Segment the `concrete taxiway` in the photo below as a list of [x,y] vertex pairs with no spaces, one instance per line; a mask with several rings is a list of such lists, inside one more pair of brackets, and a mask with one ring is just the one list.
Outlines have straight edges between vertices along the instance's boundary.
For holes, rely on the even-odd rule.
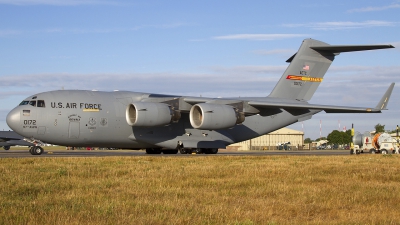
[[20,158],[35,157],[33,158],[42,157],[98,157],[121,156],[125,157],[128,156],[134,157],[137,156],[152,156],[157,157],[161,156],[168,157],[183,157],[194,156],[192,157],[201,156],[213,157],[224,156],[252,156],[275,155],[318,155],[322,156],[343,155],[350,155],[348,150],[323,150],[301,151],[238,151],[220,150],[219,153],[214,155],[210,154],[191,155],[185,154],[160,154],[156,155],[152,154],[148,154],[144,151],[130,150],[46,150],[42,155],[32,155],[26,150],[0,150],[0,158]]

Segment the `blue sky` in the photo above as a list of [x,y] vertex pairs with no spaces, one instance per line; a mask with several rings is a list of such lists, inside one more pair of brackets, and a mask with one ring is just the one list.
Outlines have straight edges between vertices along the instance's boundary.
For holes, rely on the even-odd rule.
[[9,130],[5,120],[7,113],[29,95],[45,91],[63,89],[93,89],[105,91],[119,90],[210,97],[267,96],[287,67],[286,60],[297,51],[303,39],[312,38],[334,45],[355,44],[393,44],[396,49],[348,53],[343,53],[336,58],[310,103],[319,104],[358,106],[375,106],[391,82],[397,82],[388,106],[389,110],[377,115],[355,114],[327,114],[323,112],[302,123],[294,124],[289,128],[305,131],[305,136],[314,139],[320,136],[320,121],[322,121],[322,137],[340,126],[349,128],[353,122],[358,131],[373,130],[377,123],[384,124],[386,129],[393,130],[400,121],[400,12],[400,1],[367,0],[363,1],[277,1],[273,3],[264,0],[242,1],[223,0],[219,1],[151,1],[77,0],[0,0],[0,122],[0,130]]

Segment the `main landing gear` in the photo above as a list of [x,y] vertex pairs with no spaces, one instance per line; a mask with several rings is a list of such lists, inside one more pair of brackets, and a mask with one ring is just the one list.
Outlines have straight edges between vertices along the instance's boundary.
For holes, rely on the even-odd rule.
[[178,152],[178,151],[182,154],[193,154],[191,153],[200,154],[217,154],[218,152],[218,148],[197,148],[193,149],[189,148],[169,149],[161,150],[163,149],[157,148],[149,148],[147,149],[146,150],[146,154],[162,154],[160,153],[167,154],[177,154]]
[[177,154],[178,152],[178,150],[176,149],[170,149],[162,150],[159,148],[148,148],[150,149],[146,149],[146,153],[149,154],[162,154],[160,153],[167,154]]
[[42,147],[38,146],[32,146],[29,150],[29,152],[33,155],[41,155],[44,151],[44,149]]
[[181,154],[193,154],[191,153],[200,154],[217,154],[218,152],[218,148],[197,148],[193,149],[185,148],[180,148],[179,150]]

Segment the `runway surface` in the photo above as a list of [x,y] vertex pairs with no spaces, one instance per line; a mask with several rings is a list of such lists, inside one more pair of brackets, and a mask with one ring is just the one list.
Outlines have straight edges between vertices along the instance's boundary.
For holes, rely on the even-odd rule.
[[45,147],[45,152],[41,155],[32,155],[26,150],[0,150],[0,158],[7,158],[48,157],[105,157],[114,156],[133,157],[137,156],[170,157],[185,157],[191,156],[195,157],[202,156],[210,157],[227,156],[252,156],[275,155],[322,155],[326,156],[337,155],[350,155],[348,150],[323,150],[301,151],[270,151],[272,150],[264,151],[235,151],[221,150],[216,154],[202,154],[198,155],[194,154],[189,155],[187,154],[148,154],[144,151],[132,150],[68,150],[48,150],[47,151]]

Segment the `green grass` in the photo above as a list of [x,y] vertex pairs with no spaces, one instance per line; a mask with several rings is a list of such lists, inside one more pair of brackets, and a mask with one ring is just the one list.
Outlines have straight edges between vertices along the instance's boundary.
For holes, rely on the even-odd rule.
[[400,157],[396,155],[387,157],[380,155],[340,156],[231,156],[206,157],[193,155],[186,157],[148,157],[60,158],[0,158],[1,183],[0,188],[0,224],[328,224],[400,224]]

